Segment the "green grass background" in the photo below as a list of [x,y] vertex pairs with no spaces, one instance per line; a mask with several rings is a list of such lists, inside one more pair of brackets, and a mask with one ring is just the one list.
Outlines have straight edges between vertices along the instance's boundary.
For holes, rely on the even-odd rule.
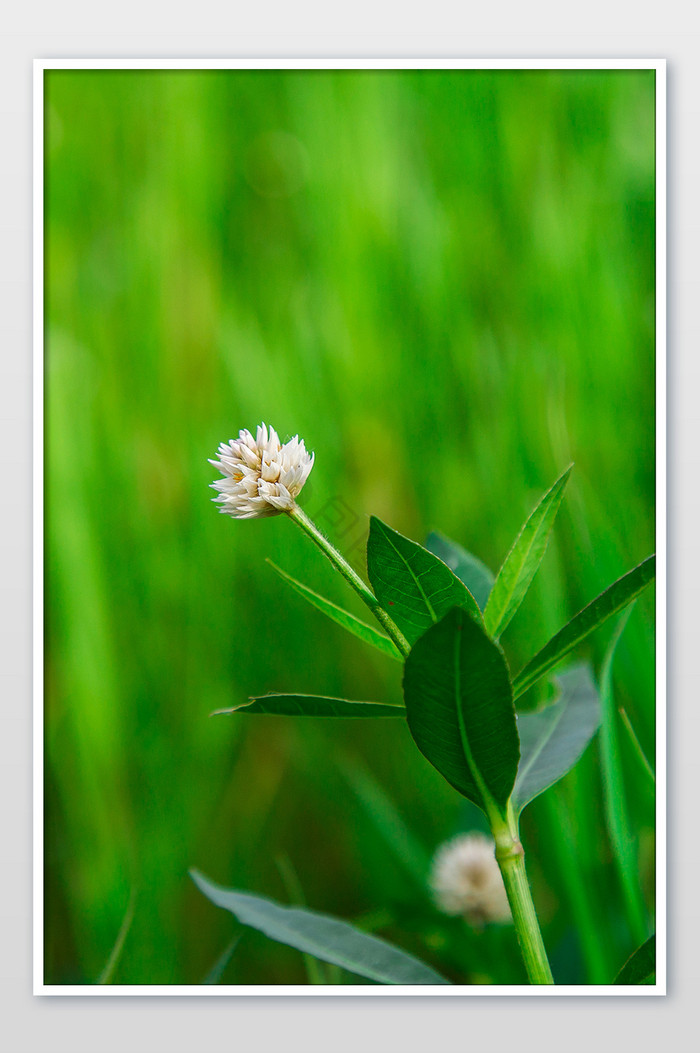
[[[600,589],[654,549],[654,73],[643,71],[61,71],[46,73],[46,975],[50,984],[97,982],[133,894],[135,915],[114,975],[115,984],[201,983],[237,926],[200,896],[186,874],[195,865],[215,880],[287,900],[278,859],[292,863],[309,906],[355,920],[429,960],[453,980],[493,983],[521,979],[512,931],[474,933],[434,912],[425,888],[426,861],[441,841],[480,820],[426,763],[399,724],[209,717],[210,712],[272,689],[398,701],[401,669],[333,626],[278,580],[265,557],[360,614],[356,599],[287,518],[239,523],[215,513],[210,464],[218,443],[265,419],[285,438],[299,432],[317,459],[301,503],[359,566],[369,512],[421,542],[433,527],[451,535],[496,569],[537,498],[572,459],[576,465],[545,562],[503,643],[515,669]],[[534,893],[558,981],[608,983],[635,945],[604,819],[599,744],[593,744],[576,770],[524,813],[523,834]],[[639,601],[618,650],[615,685],[646,753],[654,753],[653,596]],[[247,930],[223,976],[229,983],[306,983],[302,956]],[[653,908],[653,791],[621,728],[623,769],[643,897]],[[599,662],[611,630],[608,625],[583,652]]]

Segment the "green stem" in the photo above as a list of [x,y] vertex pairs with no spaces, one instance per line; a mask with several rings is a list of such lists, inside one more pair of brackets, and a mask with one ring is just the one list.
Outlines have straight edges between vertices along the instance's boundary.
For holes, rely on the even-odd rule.
[[530,983],[536,985],[550,985],[554,983],[546,952],[542,938],[525,868],[524,852],[518,836],[517,825],[512,809],[509,804],[507,818],[491,816],[491,823],[496,843],[496,856],[503,878],[521,951]]
[[355,590],[374,615],[405,658],[410,650],[410,645],[393,620],[380,605],[377,599],[365,583],[337,549],[329,542],[312,521],[297,504],[287,513],[307,534],[318,546],[345,579]]

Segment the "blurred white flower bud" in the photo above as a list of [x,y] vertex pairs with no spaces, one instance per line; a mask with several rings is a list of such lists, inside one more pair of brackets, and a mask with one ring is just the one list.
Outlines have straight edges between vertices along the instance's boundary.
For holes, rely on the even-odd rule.
[[447,915],[461,915],[474,924],[482,924],[488,922],[507,922],[512,920],[511,914],[503,881],[495,856],[495,844],[489,837],[477,832],[458,836],[443,844],[435,854],[431,870],[430,882],[437,908]]

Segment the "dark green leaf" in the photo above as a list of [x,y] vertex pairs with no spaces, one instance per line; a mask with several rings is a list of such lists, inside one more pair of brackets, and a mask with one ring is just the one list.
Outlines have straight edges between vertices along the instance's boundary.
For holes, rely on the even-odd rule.
[[470,553],[460,545],[438,532],[433,531],[427,537],[426,548],[440,558],[467,587],[482,611],[485,607],[495,579],[490,569],[474,555]]
[[420,750],[445,778],[462,794],[487,811],[495,804],[502,812],[508,800],[516,777],[519,754],[518,736],[507,665],[501,647],[489,638],[483,627],[464,610],[455,607],[416,642],[406,661],[404,673],[404,695],[409,728]]
[[383,653],[399,661],[403,661],[401,654],[391,639],[370,625],[325,598],[294,578],[268,559],[270,566],[294,589],[316,608],[345,629],[366,643],[370,644]]
[[563,495],[564,489],[573,465],[571,465],[557,480],[535,508],[521,529],[497,576],[489,597],[484,614],[484,619],[487,630],[493,637],[499,637],[519,607],[535,575],[546,550],[549,538]]
[[215,904],[228,910],[243,924],[262,932],[270,938],[381,984],[403,984],[408,985],[447,984],[448,982],[431,968],[409,954],[374,936],[361,932],[348,923],[330,916],[299,908],[282,906],[267,898],[233,890],[228,890],[211,882],[197,871],[191,871],[192,878],[204,895]]
[[423,547],[389,527],[376,517],[371,516],[367,551],[368,575],[378,601],[391,616],[411,644],[431,625],[437,622],[448,610],[457,605],[471,610],[481,619],[481,613],[474,597],[443,561]]
[[610,586],[571,620],[538,652],[516,676],[513,684],[515,699],[519,697],[575,647],[610,617],[624,608],[642,592],[655,576],[655,558],[653,554]]
[[225,715],[237,713],[257,715],[352,718],[379,717],[405,717],[405,710],[403,706],[372,702],[359,701],[349,701],[341,699],[300,694],[281,694],[271,693],[231,708],[216,711],[211,715]]
[[600,703],[597,690],[588,666],[578,666],[564,672],[558,677],[562,693],[558,701],[539,712],[519,714],[518,718],[521,758],[513,794],[513,802],[517,812],[537,796],[564,776],[578,760],[599,726],[601,717]]
[[638,948],[629,958],[613,982],[616,985],[650,985],[656,983],[656,960],[655,935],[652,936]]

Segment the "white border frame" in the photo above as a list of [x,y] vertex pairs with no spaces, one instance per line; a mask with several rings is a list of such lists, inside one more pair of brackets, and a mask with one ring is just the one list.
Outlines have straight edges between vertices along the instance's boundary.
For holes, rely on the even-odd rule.
[[[33,687],[33,995],[84,996],[273,996],[451,997],[526,996],[663,996],[667,994],[666,883],[666,832],[667,748],[666,725],[667,540],[666,233],[666,61],[661,59],[400,59],[247,58],[243,59],[61,59],[34,59],[33,136]],[[43,983],[44,901],[44,823],[43,806],[44,753],[43,722],[44,700],[44,316],[44,72],[55,69],[479,69],[650,69],[656,72],[656,544],[656,831],[657,985],[619,988],[608,985],[533,987],[514,985],[483,986],[377,986],[227,985],[206,988],[198,985],[128,985],[110,986],[50,985]]]

